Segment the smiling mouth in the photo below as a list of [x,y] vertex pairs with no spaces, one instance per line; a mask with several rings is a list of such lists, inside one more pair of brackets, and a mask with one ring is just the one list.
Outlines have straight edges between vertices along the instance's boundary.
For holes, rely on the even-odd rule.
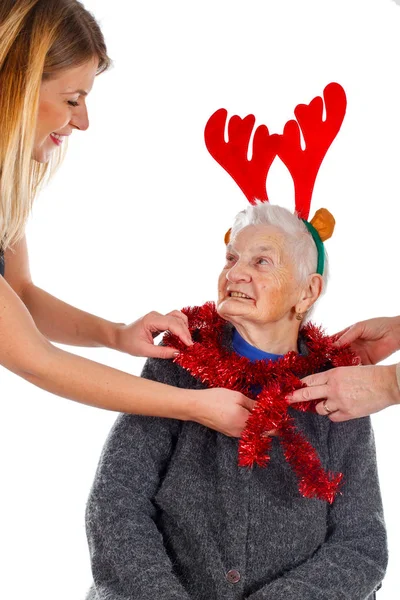
[[239,292],[231,291],[232,292],[228,292],[228,296],[232,298],[236,298],[247,299],[253,300],[254,299],[250,297],[243,293]]
[[53,143],[54,143],[58,146],[59,146],[63,143],[64,139],[64,137],[54,133],[53,133],[48,136],[52,139]]

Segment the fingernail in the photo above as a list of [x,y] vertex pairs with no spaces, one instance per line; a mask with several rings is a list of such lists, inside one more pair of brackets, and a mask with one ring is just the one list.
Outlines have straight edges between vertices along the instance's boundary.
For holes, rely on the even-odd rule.
[[174,352],[174,356],[178,356],[180,353],[181,352],[178,351]]
[[290,394],[288,395],[287,395],[285,399],[289,402],[293,400],[293,396]]

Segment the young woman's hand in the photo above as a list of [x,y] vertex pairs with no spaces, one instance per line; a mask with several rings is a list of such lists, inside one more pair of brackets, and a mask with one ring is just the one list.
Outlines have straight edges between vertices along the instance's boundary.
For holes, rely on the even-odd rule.
[[240,437],[252,410],[256,402],[248,398],[239,392],[221,388],[214,388],[212,389],[190,391],[190,396],[187,401],[192,403],[192,409],[193,413],[191,419],[207,427],[217,431],[229,437]]
[[168,330],[179,338],[182,342],[188,346],[193,343],[191,337],[188,327],[188,318],[181,312],[176,310],[165,315],[152,311],[129,325],[117,324],[115,347],[118,350],[135,356],[170,359],[173,358],[178,351],[174,348],[155,345],[154,340],[159,334]]

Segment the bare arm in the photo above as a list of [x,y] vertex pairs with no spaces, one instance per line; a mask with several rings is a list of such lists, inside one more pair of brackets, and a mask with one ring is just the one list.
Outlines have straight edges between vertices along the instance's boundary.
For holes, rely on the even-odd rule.
[[172,358],[174,354],[174,349],[155,346],[153,340],[155,335],[170,328],[184,343],[190,345],[192,341],[187,327],[187,317],[178,311],[174,311],[165,316],[155,312],[151,313],[129,325],[111,322],[74,307],[62,301],[35,285],[32,280],[29,265],[28,248],[24,237],[20,242],[6,252],[5,258],[6,268],[5,276],[6,280],[26,306],[40,332],[48,339],[53,342],[76,346],[97,347],[102,346],[122,351],[137,356],[147,356],[163,358]]
[[33,319],[26,307],[4,279],[0,276],[0,364],[38,386],[50,392],[85,404],[116,411],[196,421],[227,435],[239,436],[244,427],[253,403],[241,394],[227,390],[184,390],[142,379],[69,353],[53,346],[37,328]]
[[187,419],[190,413],[190,402],[186,411],[174,388],[155,384],[64,351],[53,346],[37,328],[29,312],[4,280],[0,277],[0,364],[38,386],[50,392],[91,405],[123,412],[136,412],[146,414],[157,414],[165,416],[174,414],[176,418]]
[[38,287],[33,283],[30,271],[27,245],[24,237],[18,244],[5,252],[5,262],[6,266],[5,279],[26,306],[40,332],[49,340],[63,344],[94,347],[96,346],[115,347],[117,324],[100,318],[78,309],[56,298]]

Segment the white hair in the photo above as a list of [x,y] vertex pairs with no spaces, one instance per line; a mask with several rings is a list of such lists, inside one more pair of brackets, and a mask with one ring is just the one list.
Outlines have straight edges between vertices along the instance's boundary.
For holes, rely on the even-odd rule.
[[[289,248],[295,264],[300,282],[304,282],[310,274],[316,273],[318,256],[317,248],[315,243],[311,234],[302,220],[297,214],[292,213],[285,208],[277,205],[273,205],[268,202],[257,202],[257,205],[252,205],[237,214],[234,221],[231,232],[231,240],[235,237],[241,229],[249,225],[258,225],[263,224],[273,226],[279,229],[287,238]],[[325,258],[325,263],[323,275],[323,292],[325,291],[328,279],[328,257],[324,248]],[[309,316],[311,308],[308,313]]]

